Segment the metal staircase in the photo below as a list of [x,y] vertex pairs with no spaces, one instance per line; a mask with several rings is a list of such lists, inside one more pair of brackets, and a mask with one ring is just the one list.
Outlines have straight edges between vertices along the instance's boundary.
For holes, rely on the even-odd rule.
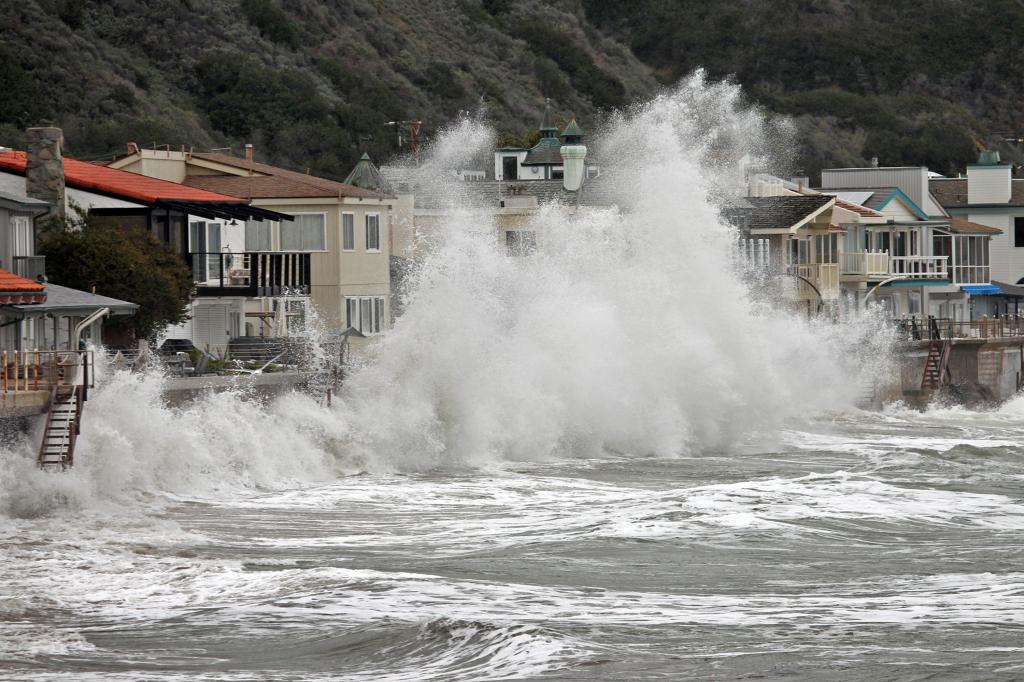
[[922,390],[937,390],[951,381],[949,367],[952,342],[948,339],[942,340],[937,321],[933,318],[929,318],[929,341],[928,354],[924,368],[921,386]]
[[38,455],[38,464],[41,468],[51,470],[65,470],[72,466],[77,437],[80,432],[81,416],[85,391],[82,385],[59,385],[52,388],[50,406]]

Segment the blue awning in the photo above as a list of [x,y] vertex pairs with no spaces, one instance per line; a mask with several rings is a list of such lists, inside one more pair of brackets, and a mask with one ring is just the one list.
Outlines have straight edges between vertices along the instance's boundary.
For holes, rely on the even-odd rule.
[[1002,293],[999,287],[993,284],[978,284],[974,285],[960,285],[960,288],[967,293],[974,295],[981,295],[998,294]]

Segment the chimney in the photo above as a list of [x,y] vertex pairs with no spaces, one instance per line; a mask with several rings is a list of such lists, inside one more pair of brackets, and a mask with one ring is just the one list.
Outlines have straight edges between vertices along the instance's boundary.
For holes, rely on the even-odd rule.
[[247,142],[244,146],[244,156],[247,161],[253,161],[253,144]]
[[870,167],[873,168],[878,168],[879,166],[879,160],[877,156],[873,156],[870,160]]
[[573,118],[562,133],[563,145],[559,148],[563,163],[563,188],[567,191],[574,192],[579,190],[583,184],[585,172],[585,159],[587,152],[587,148],[582,142],[583,132]]
[[979,154],[978,163],[967,165],[967,179],[968,205],[993,204],[1009,204],[1012,194],[1012,167],[1008,164],[1001,163],[999,153],[995,151],[984,151]]
[[54,127],[38,127],[26,129],[27,147],[26,180],[26,192],[28,196],[49,202],[53,205],[41,219],[45,221],[55,220],[63,221],[66,213],[65,198],[65,182],[62,149],[63,140],[62,129]]

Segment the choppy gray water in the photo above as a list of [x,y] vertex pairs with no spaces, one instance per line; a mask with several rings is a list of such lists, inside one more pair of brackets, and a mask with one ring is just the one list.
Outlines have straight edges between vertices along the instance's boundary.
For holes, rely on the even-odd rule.
[[38,518],[0,518],[0,675],[3,679],[416,680],[553,679],[1024,679],[1024,450],[1024,401],[990,413],[945,410],[842,414],[786,430],[778,443],[677,459],[578,460],[502,467],[483,472],[352,476],[327,484],[190,499],[153,496],[127,507],[85,507]]

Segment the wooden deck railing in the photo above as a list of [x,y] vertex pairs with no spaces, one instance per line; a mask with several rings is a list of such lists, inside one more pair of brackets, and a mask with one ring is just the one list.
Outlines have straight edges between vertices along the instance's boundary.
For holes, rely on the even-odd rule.
[[31,391],[49,391],[56,386],[82,386],[86,393],[94,384],[94,362],[93,351],[82,350],[74,351],[59,351],[29,350],[27,351],[0,351],[0,379],[4,393]]

